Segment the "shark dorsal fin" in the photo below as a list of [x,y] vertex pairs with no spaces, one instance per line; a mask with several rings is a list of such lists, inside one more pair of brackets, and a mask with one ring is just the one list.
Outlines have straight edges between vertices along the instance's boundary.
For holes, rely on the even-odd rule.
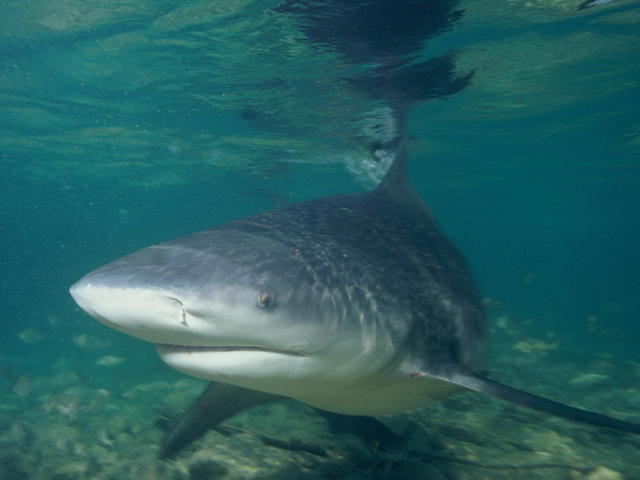
[[376,189],[377,192],[381,192],[395,196],[400,194],[404,195],[410,188],[408,178],[407,153],[407,141],[406,136],[395,140],[397,144],[395,157],[385,176]]
[[407,153],[408,147],[408,139],[405,137],[401,137],[395,140],[397,143],[395,157],[385,176],[378,186],[374,190],[374,192],[402,205],[405,209],[416,209],[427,215],[428,218],[433,220],[432,214],[428,208],[414,191],[409,182]]

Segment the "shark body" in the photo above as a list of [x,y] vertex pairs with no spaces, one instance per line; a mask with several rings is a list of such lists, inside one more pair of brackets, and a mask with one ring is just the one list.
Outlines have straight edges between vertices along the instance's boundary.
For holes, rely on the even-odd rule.
[[488,379],[478,374],[488,354],[488,330],[480,299],[465,260],[439,228],[428,209],[410,188],[407,178],[406,141],[402,141],[394,163],[379,187],[369,192],[316,199],[265,212],[135,252],[89,273],[70,289],[80,308],[105,325],[156,345],[157,353],[166,364],[187,374],[214,382],[171,434],[161,453],[167,458],[212,426],[246,408],[285,397],[337,414],[373,416],[395,414],[422,407],[460,391],[475,391],[574,421],[636,434],[640,433],[640,425],[593,413],[534,396]]

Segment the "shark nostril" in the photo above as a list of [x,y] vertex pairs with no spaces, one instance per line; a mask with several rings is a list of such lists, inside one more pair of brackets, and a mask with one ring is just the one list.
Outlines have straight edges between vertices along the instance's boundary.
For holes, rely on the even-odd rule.
[[183,303],[179,300],[175,298],[171,298],[171,300],[175,301],[180,306],[181,312],[181,320],[179,323],[184,326],[188,327],[188,324],[186,318],[186,311],[185,311]]

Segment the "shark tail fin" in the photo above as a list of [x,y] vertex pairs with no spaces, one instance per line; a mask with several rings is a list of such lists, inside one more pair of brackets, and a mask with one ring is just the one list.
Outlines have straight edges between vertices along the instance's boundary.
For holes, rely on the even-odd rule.
[[480,393],[544,413],[579,423],[621,432],[640,435],[640,424],[625,421],[573,407],[531,394],[525,392],[494,381],[469,371],[458,365],[451,365],[434,374],[425,372],[426,376],[439,379],[462,387],[466,389]]

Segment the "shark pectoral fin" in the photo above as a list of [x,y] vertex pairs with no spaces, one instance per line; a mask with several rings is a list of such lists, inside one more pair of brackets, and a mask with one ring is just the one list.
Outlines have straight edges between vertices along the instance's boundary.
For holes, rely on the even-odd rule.
[[434,373],[428,372],[423,374],[432,378],[436,378],[465,388],[465,389],[481,393],[544,413],[587,425],[609,429],[632,434],[640,434],[640,424],[620,420],[610,417],[570,406],[540,397],[502,384],[469,371],[458,365],[449,365]]
[[171,432],[165,442],[160,452],[160,458],[164,459],[172,457],[185,447],[224,420],[242,411],[255,406],[283,399],[284,397],[225,384],[211,383],[203,393],[189,409],[184,416]]

